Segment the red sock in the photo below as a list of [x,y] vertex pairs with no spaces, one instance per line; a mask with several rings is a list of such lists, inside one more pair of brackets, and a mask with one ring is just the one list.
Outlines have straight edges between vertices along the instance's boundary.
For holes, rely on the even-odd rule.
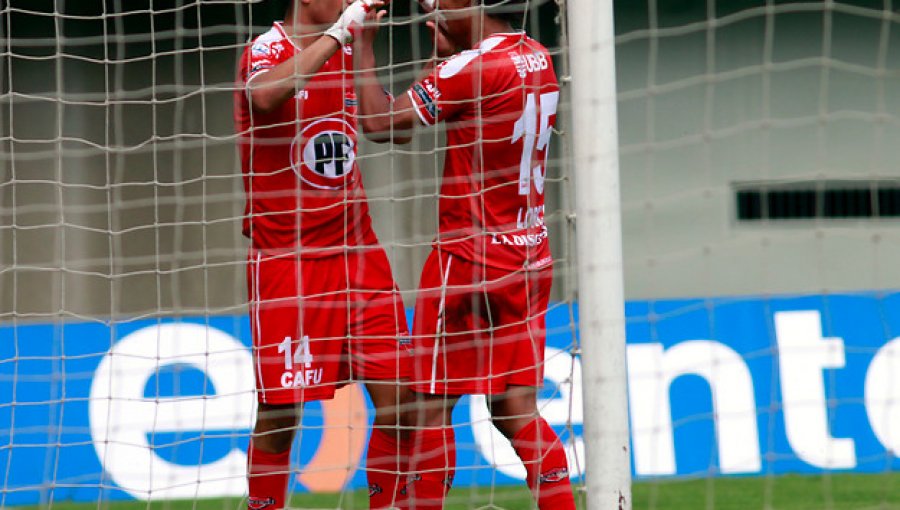
[[398,506],[403,509],[424,510],[441,510],[447,493],[452,485],[456,462],[456,451],[455,436],[452,427],[416,430],[412,434],[411,441],[413,453],[409,461],[409,475],[405,486],[401,487],[400,494],[409,498]]
[[557,435],[543,418],[538,417],[519,431],[514,437],[512,443],[518,455],[525,465],[527,473],[527,482],[541,510],[575,510],[575,505],[568,472],[566,455],[562,444]]
[[401,474],[407,470],[409,446],[407,441],[398,441],[395,433],[383,431],[377,428],[373,428],[368,447],[366,464],[369,493],[369,509],[385,509],[394,507],[401,498],[398,494],[401,488]]
[[251,439],[248,451],[248,483],[249,489],[248,506],[249,510],[276,510],[285,508],[287,488],[290,471],[290,449],[280,453],[270,453],[255,449]]

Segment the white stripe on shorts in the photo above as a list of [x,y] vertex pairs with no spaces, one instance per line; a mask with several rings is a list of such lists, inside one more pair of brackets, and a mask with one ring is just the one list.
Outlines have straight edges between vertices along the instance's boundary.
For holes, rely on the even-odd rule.
[[262,343],[260,316],[261,298],[259,288],[259,282],[261,278],[261,253],[256,253],[256,269],[253,281],[253,287],[255,306],[254,315],[255,313],[256,339],[258,345],[253,345],[256,349],[255,355],[257,366],[257,376],[259,384],[259,391],[263,403],[267,402],[265,388],[262,376],[262,371],[260,359],[261,357],[259,347]]
[[431,369],[432,373],[430,385],[429,393],[434,394],[436,389],[436,369],[440,344],[441,340],[444,336],[442,331],[445,302],[447,286],[452,259],[452,253],[448,257],[442,284],[437,321],[435,331],[435,344],[433,350],[432,368]]

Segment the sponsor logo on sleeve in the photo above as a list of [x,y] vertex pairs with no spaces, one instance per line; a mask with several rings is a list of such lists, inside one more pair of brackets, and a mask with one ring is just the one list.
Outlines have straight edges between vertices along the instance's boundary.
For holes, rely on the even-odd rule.
[[280,41],[276,41],[271,44],[270,49],[272,57],[276,60],[280,58],[285,49],[284,44]]
[[267,44],[263,43],[255,43],[251,48],[251,52],[252,56],[257,57],[266,57],[271,56],[271,49]]
[[441,111],[436,102],[436,97],[439,97],[439,94],[434,94],[426,90],[426,85],[432,92],[437,92],[436,88],[427,82],[425,87],[421,83],[417,83],[412,86],[413,91],[422,103],[422,104],[432,118],[437,119]]

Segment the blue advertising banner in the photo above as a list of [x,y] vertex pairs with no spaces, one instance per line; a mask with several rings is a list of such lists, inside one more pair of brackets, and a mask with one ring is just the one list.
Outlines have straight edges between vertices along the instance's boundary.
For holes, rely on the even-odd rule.
[[[900,293],[864,293],[845,295],[628,302],[626,307],[633,464],[636,477],[730,474],[810,473],[831,470],[874,472],[900,468],[894,456],[900,451]],[[243,316],[99,323],[7,324],[0,327],[0,506],[67,500],[188,498],[244,495],[247,438],[254,418],[255,398],[248,318]],[[361,468],[372,411],[364,391],[355,385],[340,390],[334,401],[308,404],[294,451],[294,491],[327,491],[365,487],[365,473]],[[549,312],[545,386],[539,398],[543,415],[565,437],[573,473],[578,477],[582,457],[580,359],[569,354],[574,344],[577,310],[559,303]],[[459,485],[520,483],[525,474],[511,447],[490,424],[483,397],[465,397],[455,411]]]

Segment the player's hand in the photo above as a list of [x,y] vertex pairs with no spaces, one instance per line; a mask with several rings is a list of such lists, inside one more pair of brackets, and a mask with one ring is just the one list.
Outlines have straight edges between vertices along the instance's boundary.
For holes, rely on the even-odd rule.
[[353,29],[354,25],[363,25],[367,14],[385,5],[384,0],[356,0],[344,10],[340,17],[331,28],[325,31],[325,35],[329,36],[335,39],[339,44],[343,45],[351,43],[353,39]]
[[387,15],[387,10],[372,10],[367,15],[362,26],[355,27],[354,34],[354,41],[356,45],[372,48],[383,18]]
[[431,35],[430,39],[435,46],[435,54],[440,58],[448,57],[456,53],[456,47],[450,40],[445,30],[435,21],[427,21],[426,23]]

